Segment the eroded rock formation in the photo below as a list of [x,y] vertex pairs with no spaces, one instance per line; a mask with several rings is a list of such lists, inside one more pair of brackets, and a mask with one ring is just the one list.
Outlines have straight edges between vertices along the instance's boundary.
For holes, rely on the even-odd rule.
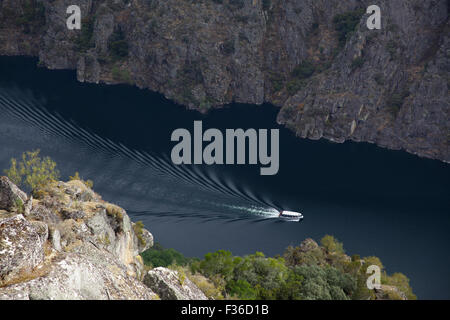
[[[163,93],[167,97],[192,108],[203,110],[233,102],[260,104],[267,101],[281,107],[278,120],[300,136],[313,139],[325,138],[338,142],[349,140],[372,142],[384,147],[402,149],[427,157],[450,161],[449,142],[449,43],[448,0],[380,0],[375,2],[366,0],[331,1],[317,0],[298,1],[294,0],[155,0],[77,1],[83,16],[81,31],[66,28],[66,9],[72,2],[65,0],[46,1],[4,0],[0,2],[0,55],[39,55],[40,64],[52,69],[76,69],[79,81],[114,83],[128,83]],[[380,5],[382,12],[382,30],[367,30],[365,9],[372,4]]]
[[[150,232],[132,223],[124,209],[104,201],[81,181],[54,182],[39,192],[39,199],[31,199],[6,177],[0,177],[0,299],[160,299],[152,288],[159,289],[161,285],[149,288],[141,281],[144,276],[144,267],[140,253],[153,245],[153,237]],[[163,296],[168,299],[200,299],[205,297],[192,283],[189,287],[194,294],[174,295]],[[25,210],[25,203],[31,203],[30,209]],[[165,272],[172,272],[163,268]]]

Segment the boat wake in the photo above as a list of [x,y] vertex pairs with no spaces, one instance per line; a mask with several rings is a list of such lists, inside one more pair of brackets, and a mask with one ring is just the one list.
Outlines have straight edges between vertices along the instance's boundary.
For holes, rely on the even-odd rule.
[[[150,214],[154,216],[195,217],[202,216],[206,219],[265,218],[273,218],[278,216],[278,212],[273,205],[255,195],[243,185],[237,185],[235,181],[209,168],[193,166],[175,166],[166,154],[155,154],[148,150],[139,150],[95,133],[87,128],[83,128],[74,121],[46,108],[45,101],[34,98],[31,93],[19,88],[0,88],[0,105],[1,143],[5,146],[1,161],[5,162],[11,157],[17,157],[23,151],[40,148],[45,154],[50,155],[59,164],[61,171],[71,174],[75,171],[79,171],[85,176],[95,181],[97,190],[137,215]],[[21,140],[22,144],[14,144],[14,140],[20,139],[15,132],[27,132]],[[18,145],[22,145],[23,150],[16,150]]]

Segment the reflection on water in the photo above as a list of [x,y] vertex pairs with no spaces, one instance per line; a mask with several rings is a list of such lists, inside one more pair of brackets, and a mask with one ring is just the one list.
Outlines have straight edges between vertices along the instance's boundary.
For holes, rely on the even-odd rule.
[[[321,141],[307,141],[298,139],[288,131],[275,125],[276,108],[269,106],[250,106],[236,105],[204,115],[176,106],[159,95],[131,87],[82,84],[75,81],[73,72],[37,70],[32,59],[0,57],[0,168],[6,168],[10,158],[28,150],[39,148],[57,162],[64,177],[79,171],[83,177],[94,180],[96,190],[107,200],[123,206],[134,220],[143,220],[146,226],[164,246],[173,247],[188,255],[200,256],[216,249],[228,249],[239,255],[261,250],[269,255],[279,254],[290,244],[296,245],[308,236],[318,240],[325,234],[333,234],[343,242],[349,254],[375,255],[380,257],[389,272],[403,272],[408,276],[419,298],[450,298],[450,277],[448,273],[450,234],[449,166],[440,162],[416,157],[403,152],[384,150],[368,144],[347,143],[339,145]],[[174,166],[170,160],[170,133],[177,128],[191,128],[194,120],[202,120],[205,128],[280,128],[280,172],[275,176],[259,176],[259,166]],[[284,222],[276,218],[280,209],[301,211],[306,218],[300,223]]]

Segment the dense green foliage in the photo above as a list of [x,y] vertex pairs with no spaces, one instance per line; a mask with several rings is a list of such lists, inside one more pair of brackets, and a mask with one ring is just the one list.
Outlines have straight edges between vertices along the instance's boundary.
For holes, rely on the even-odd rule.
[[[56,167],[58,165],[49,157],[40,158],[40,151],[38,148],[37,150],[24,152],[19,160],[13,157],[10,161],[11,164],[9,169],[5,169],[4,172],[13,183],[20,187],[25,188],[32,192],[34,197],[39,198],[47,193],[46,187],[52,182],[56,181],[60,178],[60,174]],[[80,175],[78,171],[73,176],[69,176],[69,181],[78,180],[85,184],[87,188],[92,188],[94,184],[92,180],[84,180]],[[18,203],[17,206],[20,212],[22,204]]]
[[[366,281],[367,277],[366,270],[369,265],[377,265],[383,270],[383,265],[377,257],[367,257],[362,259],[357,255],[350,257],[346,255],[342,243],[331,236],[327,235],[321,241],[321,247],[311,240],[298,247],[288,247],[282,257],[267,257],[261,252],[241,257],[232,255],[230,251],[221,250],[206,254],[203,260],[186,259],[179,253],[172,249],[164,249],[159,246],[143,253],[145,263],[154,266],[170,266],[189,278],[206,291],[208,297],[218,297],[248,299],[259,299],[314,300],[321,299],[326,300],[371,299],[376,298],[373,290],[367,289]],[[398,273],[390,276],[383,271],[381,279],[383,284],[395,286],[409,299],[415,299],[406,276]],[[384,298],[393,299],[401,299],[401,294],[396,291],[389,291]],[[184,265],[180,267],[175,265]]]
[[48,157],[41,158],[39,155],[40,151],[39,150],[25,152],[23,153],[20,161],[14,158],[11,159],[11,164],[10,168],[4,171],[11,181],[15,183],[16,185],[28,188],[35,195],[50,182],[55,181],[59,179],[59,172],[56,168],[56,163]]
[[155,243],[153,247],[145,251],[141,255],[145,264],[154,267],[167,267],[173,264],[185,266],[190,260],[177,251],[173,249],[164,249],[159,243]]
[[133,224],[133,229],[138,239],[139,243],[141,246],[145,246],[146,245],[146,241],[143,235],[144,229],[144,225],[142,221],[137,221],[137,222]]

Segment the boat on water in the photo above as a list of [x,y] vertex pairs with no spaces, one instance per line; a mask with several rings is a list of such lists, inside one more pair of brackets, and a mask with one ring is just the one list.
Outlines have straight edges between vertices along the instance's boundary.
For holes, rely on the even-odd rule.
[[301,213],[292,211],[282,210],[284,211],[280,211],[279,218],[283,219],[288,221],[297,222],[303,219],[303,215]]

